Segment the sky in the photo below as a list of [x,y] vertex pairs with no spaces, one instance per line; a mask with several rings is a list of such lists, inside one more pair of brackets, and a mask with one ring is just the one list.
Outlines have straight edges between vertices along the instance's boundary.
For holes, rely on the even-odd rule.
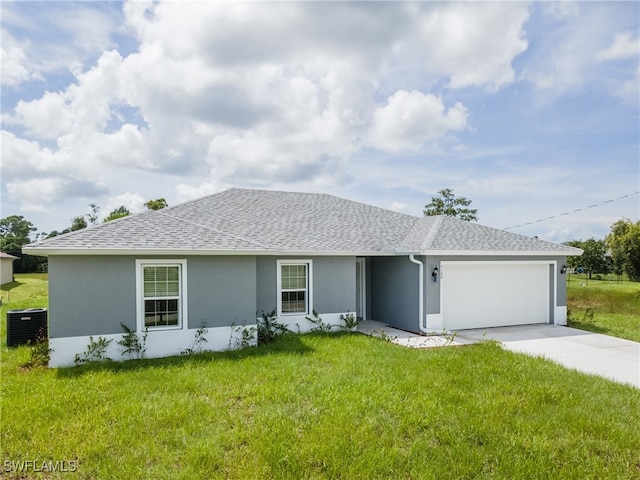
[[43,233],[68,228],[73,217],[90,213],[89,203],[100,206],[100,220],[121,205],[133,212],[143,210],[145,201],[162,197],[171,205],[234,187],[326,193],[417,216],[440,189],[451,188],[456,196],[471,199],[481,224],[557,242],[604,237],[619,218],[640,219],[640,2],[415,2],[98,2],[3,2],[1,6],[1,216],[22,215]]

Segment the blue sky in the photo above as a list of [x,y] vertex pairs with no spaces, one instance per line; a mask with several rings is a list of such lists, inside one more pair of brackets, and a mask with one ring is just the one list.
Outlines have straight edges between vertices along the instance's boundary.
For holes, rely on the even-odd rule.
[[1,2],[2,26],[2,217],[21,214],[43,232],[68,228],[72,217],[88,213],[90,202],[100,205],[102,217],[121,205],[137,212],[146,200],[165,197],[170,205],[232,187],[324,192],[414,215],[443,187],[472,200],[482,224],[499,228],[512,227],[628,196],[600,206],[510,230],[554,241],[605,237],[612,223],[623,217],[638,220],[640,213],[640,4],[636,2],[339,3],[335,2],[231,3],[173,2]]

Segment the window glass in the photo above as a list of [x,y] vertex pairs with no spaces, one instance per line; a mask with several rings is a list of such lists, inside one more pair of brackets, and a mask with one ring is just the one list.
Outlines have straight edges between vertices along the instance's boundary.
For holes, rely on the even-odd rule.
[[145,265],[143,268],[143,288],[142,288],[144,303],[144,327],[158,327],[179,326],[181,321],[180,309],[181,299],[180,283],[181,265]]
[[298,264],[282,264],[280,273],[281,275],[281,307],[282,313],[308,313],[308,297],[307,293],[308,287],[308,264],[304,263]]

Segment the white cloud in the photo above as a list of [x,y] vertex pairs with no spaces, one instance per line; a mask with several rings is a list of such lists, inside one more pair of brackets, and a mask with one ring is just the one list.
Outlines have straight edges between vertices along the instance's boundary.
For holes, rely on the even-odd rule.
[[66,180],[56,177],[48,178],[36,178],[29,180],[7,183],[7,190],[9,198],[13,200],[21,199],[22,207],[25,211],[44,211],[47,204],[58,198],[59,193],[64,186]]
[[15,114],[7,119],[10,123],[24,126],[30,134],[43,139],[56,139],[63,135],[80,131],[100,131],[104,130],[112,114],[110,104],[119,98],[119,90],[118,69],[122,59],[116,51],[103,53],[95,66],[85,73],[78,73],[77,82],[69,86],[63,92],[46,92],[41,98],[26,102],[20,100],[15,109]]
[[[637,9],[630,3],[621,3],[618,8],[611,8],[603,2],[567,2],[571,4],[559,11],[555,8],[543,7],[538,22],[542,22],[542,27],[547,26],[548,33],[540,37],[535,48],[523,69],[522,78],[532,81],[538,91],[545,93],[545,101],[549,103],[559,96],[567,94],[575,95],[585,91],[605,92],[613,97],[617,97],[630,104],[637,102],[637,94],[629,94],[629,81],[634,82],[638,91],[634,68],[637,64],[640,45],[638,38],[628,31],[614,33],[617,25],[638,24],[630,20],[620,21],[620,16],[624,18],[625,12],[637,18]],[[627,61],[614,71],[603,66],[603,62],[612,60]]]
[[528,45],[523,26],[529,15],[527,6],[519,3],[497,3],[466,3],[450,4],[430,9],[422,20],[420,36],[420,46],[425,46],[424,53],[427,68],[450,76],[448,86],[453,89],[473,86],[486,87],[492,91],[515,81],[515,73],[511,63],[515,57],[527,50]]
[[640,41],[639,37],[633,38],[632,32],[623,32],[616,34],[612,45],[608,48],[597,51],[595,55],[596,60],[603,61],[607,61],[631,58],[637,58],[640,54]]
[[20,203],[22,209],[35,212],[48,211],[52,203],[55,203],[64,198],[71,197],[82,197],[91,198],[105,193],[105,189],[89,181],[78,179],[68,178],[64,178],[57,176],[51,176],[44,178],[33,178],[8,182],[6,187],[9,199]]
[[441,99],[433,95],[422,93],[414,90],[410,92],[399,91],[389,98],[386,105],[375,112],[373,122],[373,126],[370,137],[370,144],[375,147],[390,152],[417,152],[427,141],[440,138],[452,131],[460,131],[466,129],[468,111],[460,102],[447,109]]
[[[106,2],[82,2],[71,5],[64,2],[3,2],[0,6],[2,13],[3,32],[2,37],[3,63],[2,84],[13,87],[17,86],[26,81],[34,79],[45,81],[47,75],[56,71],[71,69],[91,60],[105,49],[115,45],[111,35],[117,31],[115,25],[120,15],[117,5]],[[6,28],[20,33],[15,35],[4,32]]]
[[[3,79],[12,101],[3,105],[3,195],[12,194],[11,204],[34,209],[52,205],[74,209],[64,220],[78,214],[77,202],[94,202],[112,210],[125,201],[164,196],[173,203],[234,186],[325,191],[355,198],[354,186],[379,204],[418,213],[431,192],[449,186],[470,197],[545,196],[542,186],[575,183],[548,167],[556,163],[537,147],[560,137],[550,124],[566,126],[554,158],[586,158],[590,132],[601,133],[606,114],[581,121],[572,104],[589,105],[588,90],[618,96],[637,109],[638,65],[630,51],[636,24],[618,11],[637,6],[577,3],[527,4],[518,2],[448,3],[418,2],[290,2],[274,3],[129,1],[122,3],[3,2]],[[529,107],[547,96],[551,102],[563,95],[570,100],[554,111],[554,123]],[[27,201],[18,195],[22,188],[41,188],[44,197]],[[504,166],[534,161],[535,168],[509,169]],[[413,205],[412,194],[425,197]],[[626,110],[623,116],[632,117],[637,110]],[[568,172],[577,169],[566,160]]]
[[1,85],[9,87],[15,86],[25,81],[35,79],[42,80],[42,76],[27,58],[28,42],[18,42],[6,29],[2,28],[1,33],[0,55],[2,68]]

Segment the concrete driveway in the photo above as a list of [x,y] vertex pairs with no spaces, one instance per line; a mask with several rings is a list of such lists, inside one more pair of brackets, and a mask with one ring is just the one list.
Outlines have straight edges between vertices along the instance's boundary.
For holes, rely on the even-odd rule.
[[504,348],[516,352],[545,357],[567,367],[583,372],[598,375],[622,383],[627,383],[640,388],[640,343],[562,326],[548,325],[528,325],[525,326],[501,327],[458,331],[455,338],[457,344],[474,343],[484,340],[495,340],[501,343]]

